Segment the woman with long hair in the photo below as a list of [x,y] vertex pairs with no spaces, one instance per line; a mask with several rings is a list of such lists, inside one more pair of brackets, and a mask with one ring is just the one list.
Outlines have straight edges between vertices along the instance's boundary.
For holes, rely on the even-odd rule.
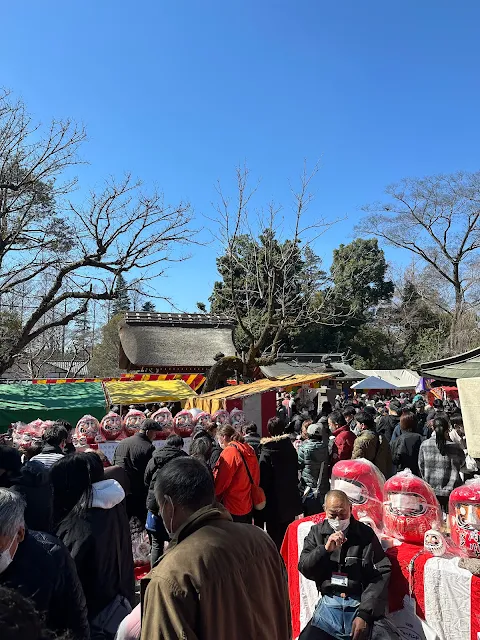
[[64,542],[76,564],[78,574],[85,594],[92,637],[109,637],[109,629],[102,629],[102,619],[109,610],[115,610],[117,616],[126,615],[134,602],[135,588],[130,530],[124,502],[125,492],[115,479],[105,480],[102,462],[95,453],[78,453],[63,458],[51,467],[50,478],[54,495],[54,512],[56,520],[56,535]]
[[449,436],[450,426],[449,422],[445,417],[437,415],[432,421],[432,436],[421,444],[419,452],[419,469],[422,477],[433,489],[444,511],[448,511],[448,501],[451,491],[463,483],[460,473],[465,461],[465,454],[459,444],[451,441]]
[[243,436],[230,425],[224,425],[217,430],[217,437],[222,451],[214,470],[215,492],[217,498],[230,513],[235,522],[251,523],[253,507],[251,482],[248,471],[254,483],[258,485],[260,481],[260,469],[256,455],[252,447],[245,443]]

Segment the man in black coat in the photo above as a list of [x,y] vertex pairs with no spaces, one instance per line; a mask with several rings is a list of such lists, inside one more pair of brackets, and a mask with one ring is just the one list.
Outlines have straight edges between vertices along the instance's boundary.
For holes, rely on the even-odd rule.
[[[355,519],[351,513],[351,506],[347,496],[343,491],[333,490],[326,494],[325,503],[326,520],[320,524],[313,525],[305,540],[298,567],[300,572],[308,579],[315,581],[322,598],[316,609],[333,604],[331,599],[339,599],[340,603],[350,597],[359,602],[353,622],[351,634],[354,640],[368,639],[373,621],[384,616],[388,599],[388,584],[391,571],[391,566],[373,529]],[[327,616],[315,615],[300,636],[300,640],[332,639],[332,631],[326,623]]]
[[378,435],[386,436],[385,437],[389,443],[392,438],[392,435],[400,420],[400,415],[402,410],[400,404],[396,400],[392,400],[389,405],[388,411],[388,415],[381,417],[378,421],[376,430]]
[[130,482],[130,487],[131,493],[126,499],[127,514],[129,518],[133,516],[138,517],[142,524],[145,524],[147,512],[146,506],[147,490],[145,486],[144,479],[146,468],[155,450],[152,442],[155,432],[161,430],[161,425],[153,420],[146,419],[137,433],[120,442],[115,451],[113,464],[124,468]]
[[271,437],[262,439],[259,462],[260,468],[260,485],[265,492],[266,500],[266,505],[263,510],[255,513],[255,523],[263,529],[263,522],[265,522],[267,532],[275,543],[278,549],[281,547],[287,527],[302,511],[302,506],[298,486],[298,457],[288,434],[283,433],[284,425],[279,418],[274,417],[268,421],[267,428]]
[[0,487],[10,488],[21,494],[26,503],[25,522],[27,527],[36,531],[53,532],[53,496],[48,474],[48,470],[41,462],[31,461],[22,466],[20,453],[15,448],[5,445],[0,445]]
[[144,479],[148,492],[147,501],[146,505],[148,510],[154,517],[148,520],[147,530],[150,535],[152,547],[151,558],[151,563],[152,567],[156,565],[160,557],[163,553],[164,542],[169,541],[169,536],[166,530],[159,512],[159,506],[157,503],[154,492],[155,484],[158,472],[168,463],[178,457],[183,457],[188,455],[183,449],[184,441],[179,435],[171,435],[166,440],[164,446],[156,449],[147,466]]
[[90,636],[85,598],[73,560],[64,545],[56,538],[48,534],[25,529],[24,512],[25,504],[21,496],[8,489],[0,488],[0,584],[18,590],[23,596],[32,599],[37,610],[44,615],[47,627],[51,630],[57,632],[69,630],[75,640],[89,640]]

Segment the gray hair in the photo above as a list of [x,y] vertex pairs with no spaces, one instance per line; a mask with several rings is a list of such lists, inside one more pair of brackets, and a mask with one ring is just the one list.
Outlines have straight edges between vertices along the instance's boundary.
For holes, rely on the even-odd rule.
[[20,528],[25,526],[24,514],[26,506],[26,503],[21,495],[9,489],[0,488],[0,536],[11,538],[17,533]]

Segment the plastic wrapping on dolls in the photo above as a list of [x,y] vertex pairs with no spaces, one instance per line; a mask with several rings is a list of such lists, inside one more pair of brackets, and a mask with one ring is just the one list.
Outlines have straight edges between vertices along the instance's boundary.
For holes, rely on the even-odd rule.
[[194,419],[190,411],[187,410],[183,410],[176,414],[173,422],[174,428],[174,432],[184,438],[189,437],[192,435],[194,423]]
[[379,536],[382,530],[383,502],[383,489],[385,478],[375,465],[368,460],[360,458],[353,460],[342,460],[336,463],[332,469],[331,488],[343,491],[347,494],[352,505],[352,512],[355,518],[372,527]]
[[213,414],[212,419],[217,425],[218,426],[222,426],[225,424],[230,424],[230,413],[227,411],[223,409],[219,409]]
[[466,484],[456,489],[450,494],[449,503],[449,513],[450,533],[452,542],[455,546],[458,554],[467,557],[476,558],[480,558],[480,477],[466,482]]
[[237,408],[234,408],[230,413],[230,424],[236,429],[240,430],[245,425],[246,421],[245,412]]
[[138,432],[142,424],[146,418],[145,414],[141,411],[136,409],[130,409],[126,415],[124,419],[125,432],[129,436],[133,435]]
[[403,542],[418,544],[423,544],[425,533],[429,530],[439,530],[442,520],[441,510],[433,489],[423,480],[413,474],[410,470],[406,469],[387,480],[384,486],[384,496],[383,515],[384,533]]
[[100,423],[100,429],[103,436],[107,441],[116,441],[124,439],[126,437],[122,419],[120,415],[112,411],[110,411],[107,415],[103,417]]
[[105,439],[101,432],[99,421],[94,417],[90,415],[85,415],[77,423],[75,431],[76,439],[80,446],[89,445],[104,442]]
[[172,414],[167,407],[162,407],[153,414],[152,413],[151,419],[158,423],[162,427],[162,431],[155,431],[155,440],[164,440],[173,433],[173,423],[174,423]]

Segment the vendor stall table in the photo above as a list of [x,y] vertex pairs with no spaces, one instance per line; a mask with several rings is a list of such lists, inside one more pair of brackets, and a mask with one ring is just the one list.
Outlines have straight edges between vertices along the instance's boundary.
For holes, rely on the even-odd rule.
[[[395,623],[395,612],[403,609],[404,597],[408,595],[410,590],[416,603],[416,612],[436,633],[440,640],[480,640],[480,579],[458,566],[459,558],[437,558],[426,552],[419,546],[408,544],[401,544],[386,551],[392,563],[392,571],[389,589],[389,609]],[[311,618],[318,600],[318,595],[315,583],[303,577],[298,571],[298,562],[303,546],[304,540],[313,524],[322,520],[325,514],[321,514],[296,521],[289,526],[282,548],[282,554],[287,568],[293,627],[293,637],[297,638],[301,631]],[[423,640],[424,636],[411,629],[403,629],[405,640]]]

